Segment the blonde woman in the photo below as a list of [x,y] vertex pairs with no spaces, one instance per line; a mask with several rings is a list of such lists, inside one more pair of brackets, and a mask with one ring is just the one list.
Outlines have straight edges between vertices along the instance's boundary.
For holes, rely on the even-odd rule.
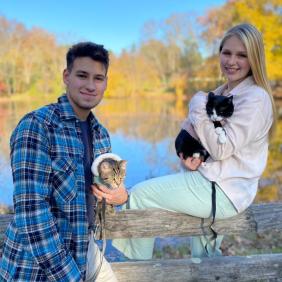
[[[213,123],[208,117],[205,109],[207,98],[207,93],[201,92],[196,93],[190,102],[188,119],[183,123],[183,129],[189,130],[191,126],[210,156],[204,164],[200,159],[190,157],[181,160],[187,171],[152,179],[138,184],[133,188],[129,200],[130,209],[162,208],[167,210],[185,213],[196,217],[207,218],[211,217],[212,211],[212,193],[211,182],[215,182],[216,200],[216,213],[215,218],[226,218],[234,216],[243,211],[251,205],[257,192],[258,182],[267,162],[269,135],[274,128],[275,122],[275,114],[274,103],[270,87],[267,78],[263,43],[261,34],[255,27],[249,24],[240,24],[227,31],[221,42],[219,50],[219,62],[221,70],[227,81],[213,92],[217,95],[233,96],[234,112],[222,125],[226,133],[226,142],[222,144],[217,141],[218,137],[215,132]],[[113,245],[129,258],[138,259],[151,259],[153,251],[154,239],[119,239],[113,241]],[[220,255],[220,246],[223,237],[219,235],[214,243],[206,236],[192,237],[191,246],[192,257],[200,257]]]

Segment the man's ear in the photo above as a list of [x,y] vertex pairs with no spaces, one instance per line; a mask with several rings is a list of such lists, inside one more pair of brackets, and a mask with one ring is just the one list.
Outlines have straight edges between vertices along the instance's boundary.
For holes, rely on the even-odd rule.
[[65,85],[68,85],[69,79],[69,73],[68,69],[64,69],[63,74],[63,80]]

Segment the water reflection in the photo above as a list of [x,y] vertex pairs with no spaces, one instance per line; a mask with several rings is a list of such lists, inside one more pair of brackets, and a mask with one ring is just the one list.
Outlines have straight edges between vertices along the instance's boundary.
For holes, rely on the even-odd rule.
[[[135,184],[146,179],[171,173],[179,170],[179,163],[174,151],[174,139],[179,129],[180,124],[187,112],[186,102],[181,103],[163,99],[137,100],[127,99],[129,100],[120,99],[118,100],[105,100],[95,109],[95,113],[99,119],[108,129],[111,136],[113,151],[121,156],[128,161],[126,183],[126,187],[131,187]],[[23,101],[0,101],[0,202],[8,205],[12,205],[12,198],[13,188],[9,157],[9,139],[12,131],[15,127],[22,116],[29,112],[46,104],[56,101],[56,97],[43,96],[45,97],[33,98],[28,97]],[[265,174],[265,188],[260,190],[258,194],[257,201],[276,201],[282,198],[282,168],[281,153],[276,151],[281,143],[281,139],[279,139],[270,154],[269,168]],[[112,261],[120,259],[120,254],[112,247],[110,242],[108,242],[106,253],[108,260]],[[162,240],[167,244],[174,245],[178,242],[175,238],[171,239],[167,238]],[[282,125],[280,120],[278,131],[282,132]],[[273,171],[279,176],[273,179]],[[156,245],[161,244],[162,241],[157,240]]]
[[[126,186],[130,187],[139,182],[145,179],[170,173],[178,170],[178,161],[174,151],[174,137],[178,131],[181,120],[184,118],[186,110],[185,106],[176,113],[173,101],[165,101],[156,99],[148,100],[128,100],[121,99],[117,100],[104,100],[95,111],[98,118],[108,129],[111,136],[113,152],[118,154],[128,161],[126,182]],[[0,101],[0,203],[12,205],[12,195],[13,187],[9,156],[9,139],[12,131],[20,120],[26,113],[46,104],[56,101],[56,97],[45,97],[42,99],[30,99],[18,101]]]
[[8,161],[2,157],[2,153],[0,153],[1,154],[0,157],[0,204],[10,205],[12,204],[12,200],[13,186],[11,169]]
[[[121,156],[128,161],[126,183],[128,188],[139,182],[145,179],[166,174],[172,173],[179,170],[179,163],[174,151],[174,139],[179,129],[180,124],[187,112],[187,102],[177,103],[173,100],[163,99],[120,99],[116,100],[110,99],[106,99],[95,109],[95,113],[98,118],[108,129],[111,136],[113,151]],[[57,101],[57,97],[53,96],[45,96],[41,97],[28,97],[24,100],[16,101],[6,101],[0,100],[0,203],[12,204],[12,193],[13,187],[9,156],[9,139],[12,131],[15,127],[22,116],[29,112],[46,104]],[[274,201],[282,199],[282,162],[281,153],[278,148],[281,144],[280,136],[273,144],[269,159],[268,168],[264,174],[267,184],[267,188],[261,190],[258,194],[257,201]],[[282,121],[280,120],[278,126],[278,132],[282,137]]]

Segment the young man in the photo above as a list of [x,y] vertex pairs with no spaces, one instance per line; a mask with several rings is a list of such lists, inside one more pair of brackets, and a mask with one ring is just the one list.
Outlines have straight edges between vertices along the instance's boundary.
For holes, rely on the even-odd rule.
[[[89,235],[93,227],[95,198],[93,191],[99,200],[104,196],[109,204],[123,204],[127,199],[127,192],[123,185],[114,191],[107,192],[104,187],[92,186],[91,164],[93,160],[101,154],[110,152],[111,146],[108,132],[96,119],[91,110],[99,104],[107,87],[107,73],[109,62],[108,52],[103,46],[88,42],[84,42],[75,45],[70,48],[66,56],[67,66],[63,73],[63,80],[66,86],[66,94],[60,97],[57,103],[49,105],[27,114],[19,123],[11,137],[11,162],[14,184],[14,217],[7,230],[0,269],[0,281],[82,281],[86,279],[86,267],[88,277],[95,272],[94,266],[87,260],[88,245],[93,247],[93,239]],[[108,263],[104,258],[101,273],[95,281],[117,281]]]

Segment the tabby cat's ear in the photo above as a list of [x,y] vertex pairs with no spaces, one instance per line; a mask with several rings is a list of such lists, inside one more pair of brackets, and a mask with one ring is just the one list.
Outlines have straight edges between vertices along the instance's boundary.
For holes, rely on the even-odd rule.
[[110,171],[111,170],[111,166],[110,165],[107,161],[103,161],[100,165],[100,170],[106,172],[106,171]]
[[120,167],[125,170],[126,169],[127,161],[126,160],[122,160],[118,163],[120,163]]

